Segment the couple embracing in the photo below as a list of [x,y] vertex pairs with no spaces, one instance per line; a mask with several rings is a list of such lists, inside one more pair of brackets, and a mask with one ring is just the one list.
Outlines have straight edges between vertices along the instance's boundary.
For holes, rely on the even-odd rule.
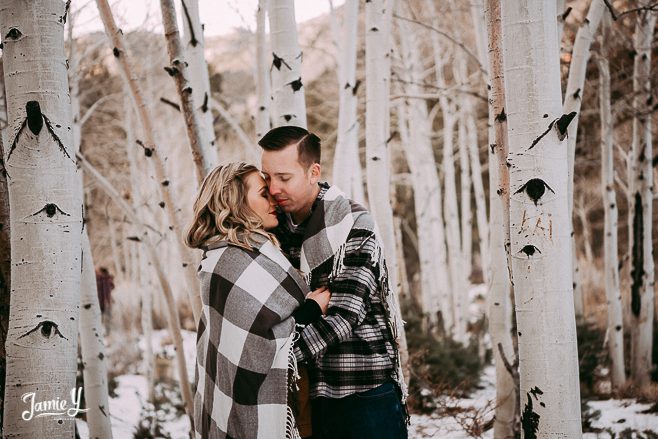
[[303,128],[288,126],[273,129],[258,142],[262,149],[262,170],[243,163],[233,163],[217,167],[204,179],[194,204],[194,218],[186,237],[188,246],[205,250],[199,269],[203,309],[198,326],[194,410],[195,438],[392,438],[407,438],[407,416],[403,401],[406,391],[400,365],[397,336],[402,324],[388,280],[384,254],[372,216],[360,205],[346,198],[338,188],[321,182],[320,139]]

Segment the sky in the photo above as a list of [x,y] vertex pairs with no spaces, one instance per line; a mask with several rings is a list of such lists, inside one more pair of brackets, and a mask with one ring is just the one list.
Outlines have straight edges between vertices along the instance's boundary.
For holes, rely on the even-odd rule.
[[[258,0],[199,0],[201,20],[205,27],[204,35],[208,37],[221,35],[229,33],[238,27],[246,27],[255,31],[255,16]],[[139,28],[153,30],[161,30],[160,19],[159,0],[110,0],[110,4],[116,20],[119,25],[126,33]],[[98,15],[95,1],[89,0],[85,2],[74,2],[72,12],[80,11],[75,21],[74,31],[76,35],[103,30],[102,23]],[[329,0],[294,0],[295,6],[296,19],[299,23],[329,12]],[[334,7],[341,5],[345,0],[333,0]],[[176,6],[180,15],[180,1],[175,0]],[[79,9],[75,8],[75,3],[80,4]]]

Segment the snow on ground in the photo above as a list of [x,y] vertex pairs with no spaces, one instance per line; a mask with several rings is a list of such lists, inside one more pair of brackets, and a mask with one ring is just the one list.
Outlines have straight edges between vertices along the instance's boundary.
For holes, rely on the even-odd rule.
[[[442,414],[420,415],[412,415],[409,435],[410,439],[438,438],[459,439],[475,437],[489,439],[493,437],[493,430],[482,431],[484,425],[493,419],[493,400],[495,396],[495,370],[493,366],[486,366],[477,389],[469,398],[439,398],[438,403]],[[609,400],[588,402],[589,409],[600,412],[599,418],[592,421],[592,428],[601,429],[600,433],[584,433],[583,439],[611,438],[628,428],[640,432],[651,431],[658,434],[658,413],[643,414],[651,405],[628,400]],[[117,397],[110,400],[110,407],[113,435],[114,439],[132,439],[134,431],[140,419],[147,396],[147,386],[146,377],[139,375],[122,375],[117,378]],[[188,439],[189,421],[186,415],[172,419],[161,414],[163,428],[170,434],[172,439]],[[194,376],[196,333],[189,331],[182,331],[186,361],[191,382]],[[152,342],[154,354],[163,353],[173,360],[174,348],[166,330],[154,331]],[[85,421],[77,420],[80,438],[86,439],[90,436]],[[144,340],[140,338],[139,347],[143,350],[145,346]],[[177,377],[175,369],[172,376]],[[174,368],[176,361],[171,361]]]

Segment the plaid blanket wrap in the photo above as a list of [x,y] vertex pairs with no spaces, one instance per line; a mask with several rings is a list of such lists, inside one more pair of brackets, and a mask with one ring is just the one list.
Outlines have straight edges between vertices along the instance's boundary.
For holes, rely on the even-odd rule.
[[337,186],[331,186],[327,190],[319,206],[315,208],[306,226],[305,235],[300,254],[300,270],[304,275],[307,284],[311,285],[313,271],[319,267],[330,258],[334,257],[332,270],[328,280],[330,286],[332,280],[342,270],[347,238],[353,229],[365,230],[374,233],[377,245],[375,259],[380,268],[380,276],[378,280],[378,290],[382,295],[382,302],[385,306],[388,328],[395,343],[395,379],[402,393],[403,403],[408,395],[407,387],[403,375],[400,354],[397,348],[400,342],[399,333],[404,324],[400,314],[400,310],[395,291],[390,287],[383,247],[378,237],[379,233],[372,217],[363,206],[345,197],[344,193]]
[[309,290],[300,274],[295,270],[277,247],[265,238],[257,235],[253,250],[247,250],[224,241],[207,247],[198,272],[202,294],[202,314],[198,325],[194,407],[195,438],[206,438],[274,439],[299,437],[292,412],[287,403],[288,392],[297,377],[295,357],[292,353],[295,324],[292,313],[304,300]]

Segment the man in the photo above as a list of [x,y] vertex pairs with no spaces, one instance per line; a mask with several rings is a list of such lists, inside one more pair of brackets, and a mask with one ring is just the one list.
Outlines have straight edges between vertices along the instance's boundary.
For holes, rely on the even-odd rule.
[[320,138],[302,128],[284,125],[269,131],[258,143],[263,148],[262,168],[271,193],[280,209],[279,226],[275,232],[293,265],[303,272],[312,289],[328,285],[332,295],[326,316],[302,329],[294,352],[298,361],[308,365],[312,406],[312,438],[406,438],[406,411],[401,400],[406,392],[399,364],[396,335],[401,324],[388,283],[386,266],[372,216],[361,206],[345,198],[338,188],[321,183]]

